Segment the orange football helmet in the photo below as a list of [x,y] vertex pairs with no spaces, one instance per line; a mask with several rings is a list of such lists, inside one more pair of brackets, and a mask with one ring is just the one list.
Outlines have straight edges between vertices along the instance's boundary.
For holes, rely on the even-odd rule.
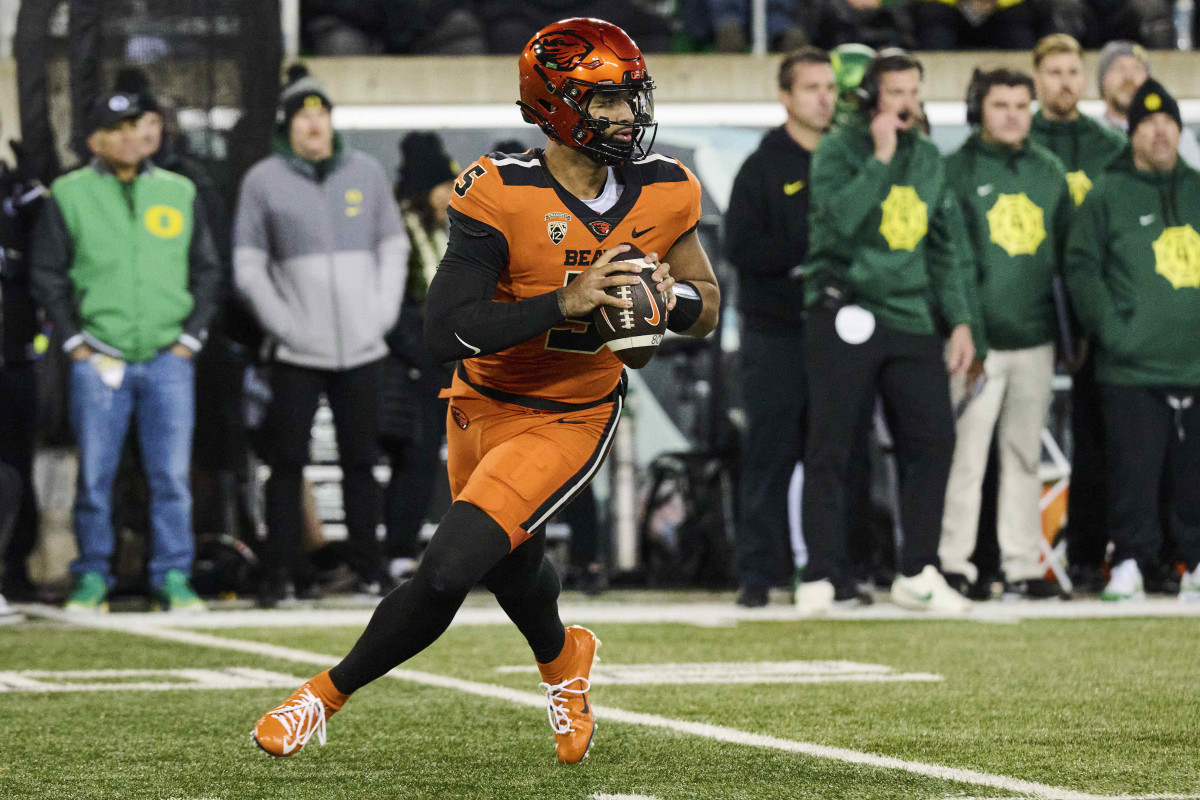
[[[649,154],[657,127],[653,111],[653,84],[639,48],[620,27],[598,19],[570,18],[551,24],[537,33],[526,46],[520,56],[520,106],[525,120],[538,126],[551,138],[580,150],[599,163],[614,166]],[[624,96],[633,114],[633,121],[620,121],[631,130],[631,140],[627,143],[604,136],[604,131],[614,122],[607,118],[590,116],[589,105],[596,94],[612,92]],[[650,144],[642,146],[646,132],[652,132]]]

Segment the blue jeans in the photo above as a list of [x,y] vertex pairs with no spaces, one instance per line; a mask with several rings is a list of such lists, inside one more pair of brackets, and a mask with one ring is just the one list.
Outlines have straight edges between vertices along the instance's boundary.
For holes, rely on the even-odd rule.
[[79,556],[70,566],[71,573],[99,572],[112,584],[110,561],[115,546],[112,519],[112,489],[131,416],[136,422],[143,464],[149,486],[152,547],[149,569],[151,587],[161,587],[167,570],[178,569],[190,573],[194,551],[191,521],[191,499],[189,471],[194,423],[194,368],[191,360],[165,352],[148,361],[127,364],[123,384],[115,390],[106,385],[90,361],[72,361],[69,418],[80,450],[74,516]]

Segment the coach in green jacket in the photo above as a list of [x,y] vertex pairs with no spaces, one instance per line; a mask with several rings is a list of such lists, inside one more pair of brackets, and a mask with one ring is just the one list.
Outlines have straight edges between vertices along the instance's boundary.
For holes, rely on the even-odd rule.
[[[976,356],[969,323],[974,315],[972,277],[962,257],[965,245],[959,208],[947,186],[943,162],[934,144],[914,128],[920,109],[921,66],[913,57],[893,51],[874,58],[862,79],[863,114],[824,137],[814,155],[811,176],[809,268],[806,273],[806,303],[810,314],[804,336],[810,392],[802,515],[810,558],[796,600],[801,609],[823,610],[837,582],[846,578],[846,544],[838,526],[843,517],[850,446],[861,411],[881,393],[890,414],[903,479],[901,500],[904,547],[892,593],[893,601],[912,608],[952,612],[965,610],[968,601],[948,587],[936,565],[944,496],[954,442],[947,373],[964,372]],[[946,360],[941,325],[950,330]]]
[[[947,173],[963,213],[976,271],[983,327],[990,348],[983,367],[987,380],[978,396],[964,407],[956,426],[955,454],[947,491],[939,554],[943,571],[960,577],[960,586],[976,581],[976,566],[969,560],[975,548],[981,505],[981,489],[993,432],[997,436],[1000,456],[1000,489],[997,512],[997,528],[1006,593],[1031,598],[1056,596],[1057,586],[1043,579],[1044,567],[1039,564],[1042,529],[1039,512],[1041,435],[1051,399],[1058,325],[1053,288],[1073,207],[1063,165],[1050,151],[1029,140],[1034,83],[1028,75],[1003,68],[974,74],[967,95],[967,120],[978,128],[946,162]],[[969,388],[958,378],[952,380],[952,397],[960,402]]]
[[1069,284],[1078,317],[1099,348],[1096,357],[1108,446],[1109,531],[1115,547],[1112,576],[1101,598],[1116,601],[1142,595],[1141,569],[1155,562],[1160,547],[1159,490],[1163,470],[1168,462],[1176,521],[1176,545],[1189,570],[1181,584],[1182,597],[1200,598],[1200,391],[1200,175],[1180,160],[1177,147],[1182,126],[1178,104],[1157,81],[1150,79],[1136,92],[1130,107],[1130,147],[1111,164],[1075,215],[1065,258]]
[[172,611],[204,609],[189,583],[193,554],[189,468],[194,418],[193,355],[201,348],[217,299],[219,264],[192,181],[142,161],[142,143],[135,124],[142,112],[134,96],[118,93],[101,98],[87,115],[88,145],[96,157],[90,164],[56,180],[35,233],[31,259],[35,294],[62,338],[72,360],[69,416],[79,447],[79,469],[74,514],[80,556],[70,565],[76,584],[65,608],[74,611],[105,611],[113,543],[110,496],[130,418],[135,421],[149,486],[152,548],[148,577],[160,601]]

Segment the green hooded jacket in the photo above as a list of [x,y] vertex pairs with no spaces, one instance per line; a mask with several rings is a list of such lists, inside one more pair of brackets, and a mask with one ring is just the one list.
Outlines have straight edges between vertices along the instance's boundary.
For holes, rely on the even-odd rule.
[[966,236],[958,205],[946,182],[944,163],[933,141],[916,131],[901,131],[895,155],[888,165],[876,160],[870,129],[861,115],[824,136],[815,153],[811,172],[810,253],[806,275],[806,306],[817,305],[828,276],[849,284],[853,302],[874,313],[881,324],[904,332],[927,334],[936,333],[935,314],[951,327],[972,321],[977,301],[966,254]]
[[1030,139],[1053,152],[1061,161],[1067,172],[1067,178],[1075,206],[1081,204],[1094,183],[1103,172],[1105,168],[1121,151],[1127,143],[1127,137],[1120,131],[1106,127],[1090,117],[1081,114],[1075,119],[1067,122],[1051,121],[1039,110],[1034,117]]
[[1072,219],[1064,265],[1072,300],[1082,325],[1099,345],[1096,359],[1099,382],[1133,386],[1200,386],[1200,175],[1181,160],[1170,173],[1146,172],[1135,168],[1130,147],[1113,161]]
[[975,132],[960,149],[945,159],[947,174],[961,207],[974,259],[984,331],[975,331],[975,339],[986,339],[989,347],[1006,350],[1030,348],[1052,342],[1057,336],[1057,318],[1053,293],[1053,278],[1058,271],[1073,208],[1062,163],[1047,149],[1027,140],[1018,150],[987,143]]

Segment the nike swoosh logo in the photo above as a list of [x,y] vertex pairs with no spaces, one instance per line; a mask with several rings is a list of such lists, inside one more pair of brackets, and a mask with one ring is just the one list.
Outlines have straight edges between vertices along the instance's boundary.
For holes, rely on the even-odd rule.
[[481,353],[481,349],[469,344],[462,339],[457,333],[454,333],[455,338],[463,345],[469,349],[473,351],[473,355],[478,355]]
[[660,312],[653,296],[650,291],[649,287],[643,282],[639,284],[647,294],[653,313],[651,317],[644,317],[644,319],[650,326],[656,326],[660,324],[661,318]]
[[590,708],[588,702],[587,695],[585,694],[582,699],[583,699],[583,708],[581,713],[585,715],[590,713]]
[[1154,218],[1153,213],[1148,215],[1144,215],[1139,217],[1139,221],[1142,226],[1148,226],[1153,222]]
[[638,231],[635,226],[631,234],[633,238],[638,238],[643,235],[655,229],[658,226],[652,226],[644,230]]
[[783,184],[783,190],[786,196],[793,196],[803,189],[805,182],[802,180]]

